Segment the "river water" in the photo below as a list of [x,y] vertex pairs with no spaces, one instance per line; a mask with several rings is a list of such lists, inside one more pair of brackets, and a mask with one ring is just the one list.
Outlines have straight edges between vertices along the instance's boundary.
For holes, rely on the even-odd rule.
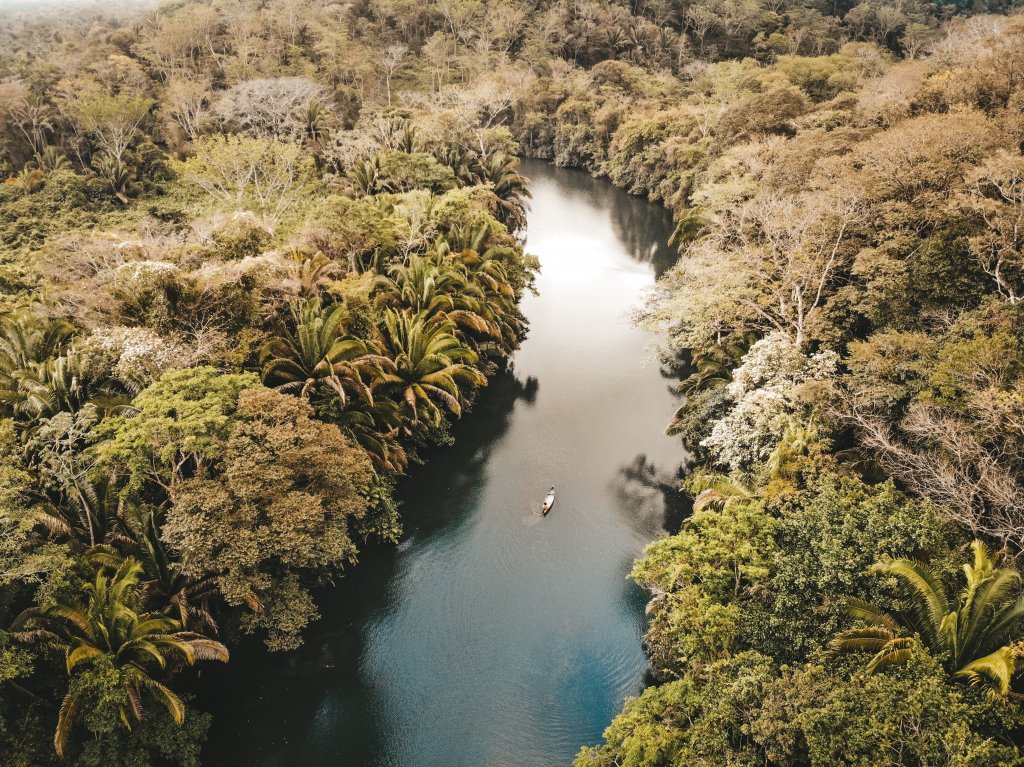
[[[509,372],[498,375],[454,431],[455,446],[434,450],[399,488],[406,534],[398,547],[369,550],[349,575],[319,597],[323,617],[308,632],[302,649],[276,656],[251,645],[240,649],[226,667],[205,670],[202,697],[215,719],[204,761],[210,767],[550,767],[569,764],[582,745],[595,743],[626,697],[642,690],[647,665],[642,650],[644,593],[625,579],[632,561],[662,528],[676,524],[677,475],[684,456],[681,445],[662,433],[677,403],[651,352],[652,336],[631,324],[629,314],[671,259],[668,214],[582,173],[524,161],[533,196],[527,231],[527,250],[541,258],[538,292],[522,301],[531,329]],[[547,518],[535,513],[550,485],[557,486],[557,502]]]

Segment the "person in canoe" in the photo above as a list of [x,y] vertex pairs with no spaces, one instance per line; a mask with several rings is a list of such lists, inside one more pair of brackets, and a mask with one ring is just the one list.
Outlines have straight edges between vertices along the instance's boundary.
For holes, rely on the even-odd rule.
[[555,488],[552,486],[545,497],[542,504],[541,509],[542,515],[547,515],[553,505],[555,498]]

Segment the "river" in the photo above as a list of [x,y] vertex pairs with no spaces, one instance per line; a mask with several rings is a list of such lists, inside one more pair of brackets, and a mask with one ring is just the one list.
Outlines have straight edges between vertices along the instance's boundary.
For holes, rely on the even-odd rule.
[[[628,315],[673,256],[666,242],[672,227],[667,212],[584,174],[532,161],[522,163],[533,193],[525,246],[542,261],[537,290],[522,301],[531,329],[509,372],[498,374],[454,431],[455,446],[438,449],[399,486],[406,532],[399,547],[370,549],[349,575],[319,597],[323,618],[310,629],[300,651],[277,655],[244,645],[226,667],[204,671],[202,701],[215,717],[204,761],[209,767],[542,767],[569,765],[581,745],[595,743],[626,697],[642,690],[647,664],[641,648],[645,594],[626,579],[632,561],[662,528],[676,524],[676,480],[684,454],[679,442],[662,434],[677,402],[651,353],[651,336],[631,323]],[[557,487],[557,502],[547,518],[535,513],[550,484]]]

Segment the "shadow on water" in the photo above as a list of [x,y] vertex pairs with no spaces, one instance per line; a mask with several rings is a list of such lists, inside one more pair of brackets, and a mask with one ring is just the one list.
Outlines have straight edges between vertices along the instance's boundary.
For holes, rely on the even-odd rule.
[[[520,381],[510,367],[495,374],[472,408],[473,414],[453,427],[454,445],[428,451],[397,489],[406,529],[399,547],[377,546],[363,552],[359,563],[333,587],[325,587],[316,595],[322,616],[306,633],[302,647],[291,653],[269,653],[259,641],[247,640],[234,650],[230,665],[209,664],[197,686],[204,707],[214,715],[216,726],[204,751],[204,764],[282,767],[303,763],[307,755],[322,764],[325,756],[335,756],[339,765],[369,765],[381,757],[371,746],[388,741],[383,732],[368,738],[381,724],[372,714],[366,682],[361,672],[365,640],[364,626],[383,618],[394,605],[387,592],[393,587],[400,555],[409,545],[460,523],[471,509],[486,479],[484,473],[491,447],[506,432],[517,401],[529,405],[536,401],[539,387],[536,377]],[[333,742],[326,745],[317,734],[329,731]],[[439,463],[449,468],[439,473]]]
[[[453,445],[423,451],[421,464],[412,467],[407,478],[400,483],[397,495],[402,504],[402,516],[406,527],[403,545],[408,545],[412,536],[419,538],[459,521],[458,517],[472,509],[479,492],[486,483],[484,470],[493,449],[508,428],[517,401],[531,407],[536,401],[540,384],[534,376],[520,381],[511,364],[492,376],[488,383],[464,418],[452,428]],[[440,472],[438,466],[446,467]]]
[[682,464],[669,471],[660,470],[641,453],[631,463],[624,466],[619,470],[615,488],[619,501],[619,507],[638,531],[653,536],[663,531],[673,535],[678,532],[683,522],[692,512],[692,502],[681,488],[681,481],[685,472]]

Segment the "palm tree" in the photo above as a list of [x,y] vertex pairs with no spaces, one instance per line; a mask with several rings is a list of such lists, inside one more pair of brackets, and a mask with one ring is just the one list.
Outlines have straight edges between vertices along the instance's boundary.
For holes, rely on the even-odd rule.
[[454,307],[453,295],[464,289],[466,284],[464,276],[454,268],[443,268],[424,256],[411,255],[408,264],[395,263],[389,270],[389,275],[378,278],[376,285],[378,303],[408,308],[417,313],[422,312],[432,315]]
[[37,154],[43,151],[47,142],[47,136],[54,133],[57,128],[55,116],[50,108],[41,97],[30,100],[26,100],[19,106],[10,110],[11,123],[22,135],[30,146],[33,153]]
[[70,168],[70,163],[62,150],[58,147],[50,145],[44,147],[42,153],[35,153],[33,161],[35,167],[47,174],[51,173],[55,171]]
[[131,178],[131,170],[121,157],[104,152],[93,159],[92,166],[100,178],[105,181],[116,198],[123,204],[127,204],[129,200],[127,194]]
[[461,296],[465,310],[472,313],[473,323],[460,323],[462,330],[471,330],[483,334],[486,339],[474,339],[482,352],[492,343],[500,354],[508,355],[516,348],[526,329],[526,321],[518,305],[519,293],[513,285],[508,269],[516,260],[515,250],[504,246],[484,247],[491,233],[487,224],[476,227],[457,228],[435,242],[435,249],[439,257],[461,272],[463,281],[467,286],[466,293]]
[[471,185],[478,182],[478,177],[474,170],[477,165],[478,155],[474,150],[457,144],[442,143],[436,146],[432,151],[433,156],[442,164],[452,169],[461,185]]
[[874,652],[867,666],[869,673],[908,662],[916,643],[921,642],[932,652],[943,657],[946,668],[954,677],[987,687],[994,693],[1007,695],[1022,651],[1021,637],[1024,618],[1024,596],[1021,592],[1022,575],[1013,565],[1003,565],[1005,552],[992,555],[983,541],[975,540],[971,545],[974,562],[964,565],[965,584],[958,593],[953,593],[928,565],[914,560],[885,558],[872,567],[873,571],[899,578],[913,604],[912,615],[889,614],[866,601],[850,598],[848,604],[850,616],[867,625],[841,632],[831,644],[836,652]]
[[354,442],[359,445],[368,453],[375,468],[397,474],[403,473],[408,465],[408,455],[397,440],[402,423],[402,416],[400,404],[385,397],[378,397],[372,402],[361,400],[352,402],[337,418],[338,427]]
[[390,363],[367,343],[344,333],[350,316],[345,306],[339,303],[324,308],[319,299],[312,299],[293,306],[294,335],[273,338],[261,347],[260,358],[265,386],[296,393],[307,399],[325,387],[335,394],[343,407],[348,403],[350,391],[372,402],[372,391],[365,378],[373,379]]
[[74,328],[68,323],[58,320],[45,320],[27,311],[7,316],[0,321],[0,402],[8,415],[23,418],[45,409],[50,401],[44,388],[48,377],[48,366],[51,360],[67,348],[74,334]]
[[740,503],[757,500],[759,496],[759,491],[735,477],[716,473],[697,471],[686,479],[686,489],[694,495],[693,511],[698,512],[708,509],[722,511],[736,503]]
[[393,369],[384,373],[378,383],[384,390],[394,392],[412,424],[417,425],[424,422],[431,426],[441,425],[443,407],[456,416],[461,415],[462,397],[459,385],[486,386],[486,378],[472,364],[476,362],[478,356],[457,338],[451,321],[441,316],[431,318],[409,312],[399,312],[389,309],[384,316],[384,329],[385,341],[393,359]]
[[528,187],[528,181],[519,171],[520,164],[518,158],[498,152],[492,155],[478,167],[478,182],[490,184],[499,201],[498,218],[513,232],[526,224],[526,199],[531,197]]
[[324,103],[316,99],[311,99],[302,110],[301,117],[305,140],[316,146],[327,138],[332,115]]
[[38,512],[36,518],[51,534],[64,535],[91,547],[105,543],[134,546],[135,542],[126,519],[129,504],[121,494],[122,487],[114,473],[90,479],[81,468],[66,461],[63,466],[47,465],[53,476],[62,486],[60,493],[61,501]]
[[514,258],[514,252],[511,248],[497,247],[487,248],[483,253],[476,250],[466,249],[457,254],[469,278],[484,287],[489,294],[500,295],[515,299],[515,292],[508,274],[507,262]]
[[197,580],[184,576],[171,559],[160,533],[161,526],[157,521],[165,510],[150,506],[132,505],[128,513],[137,539],[133,542],[141,557],[146,579],[144,584],[148,599],[162,607],[162,612],[178,621],[182,629],[198,631],[207,634],[216,634],[218,627],[208,604],[216,592],[216,583],[210,575]]
[[25,370],[35,363],[42,363],[60,354],[69,344],[74,334],[75,328],[65,321],[43,319],[32,313],[21,312],[8,315],[0,321],[0,392],[5,392],[16,388],[15,379],[19,371]]
[[437,264],[427,257],[412,255],[408,264],[394,264],[390,270],[390,276],[379,278],[377,282],[377,303],[410,310],[429,318],[440,315],[451,320],[462,329],[485,333],[491,329],[478,312],[483,295],[477,287],[469,283],[463,272],[452,265]]
[[435,249],[442,254],[450,252],[457,253],[465,251],[484,252],[492,234],[490,226],[485,222],[475,224],[471,223],[455,225],[440,237],[435,244]]
[[769,458],[766,467],[770,477],[786,480],[794,478],[798,473],[804,458],[812,453],[816,445],[820,444],[814,416],[812,415],[806,424],[795,418],[790,417],[784,429],[781,440]]
[[379,155],[371,159],[363,159],[355,161],[346,172],[346,177],[357,190],[366,195],[375,194],[391,190],[382,180],[382,169]]
[[[732,371],[738,364],[756,338],[752,333],[739,336],[730,336],[713,345],[701,350],[694,351],[691,360],[692,372],[680,382],[676,390],[678,394],[691,397],[702,392],[722,388],[732,381]],[[677,410],[665,432],[671,436],[679,435],[685,427],[685,418],[689,411],[685,402]]]
[[299,293],[303,299],[313,299],[321,297],[324,284],[341,276],[341,267],[337,262],[329,258],[322,251],[317,251],[311,255],[299,251],[295,251],[290,254],[290,258],[294,265],[293,270],[299,284]]
[[731,335],[723,339],[718,343],[693,353],[691,362],[694,370],[679,386],[678,393],[687,395],[724,386],[732,381],[732,372],[757,338],[755,334],[744,334],[742,335]]
[[[67,672],[70,677],[86,663],[103,661],[118,670],[128,705],[120,710],[121,719],[128,726],[129,716],[142,720],[147,697],[162,705],[178,726],[183,722],[185,709],[179,697],[156,677],[173,663],[193,664],[205,660],[228,661],[228,650],[220,643],[194,633],[182,631],[178,622],[162,614],[136,612],[142,567],[136,560],[127,557],[108,578],[105,565],[98,566],[94,581],[85,588],[86,600],[70,604],[58,603],[49,607],[26,610],[16,620],[12,636],[22,641],[49,643],[65,650]],[[55,751],[63,757],[68,737],[84,701],[82,695],[71,689],[64,698],[59,711],[54,741]]]
[[106,409],[124,404],[129,400],[130,386],[113,378],[104,371],[90,369],[89,359],[77,349],[72,348],[59,356],[42,361],[29,363],[23,368],[0,375],[4,383],[0,391],[0,403],[4,404],[23,430],[29,431],[41,420],[62,412],[77,412],[90,401]]

